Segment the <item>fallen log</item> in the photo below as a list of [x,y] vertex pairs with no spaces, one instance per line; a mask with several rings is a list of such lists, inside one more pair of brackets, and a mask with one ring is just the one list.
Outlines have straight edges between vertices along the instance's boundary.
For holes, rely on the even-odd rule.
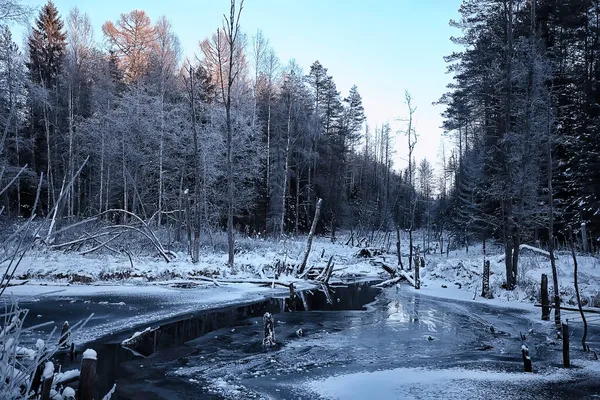
[[373,286],[375,287],[382,288],[392,286],[406,279],[402,276],[400,276],[395,278],[394,278],[380,283],[376,285]]
[[392,278],[395,278],[397,274],[397,273],[396,269],[386,264],[382,263],[381,264],[382,268],[391,275]]
[[413,278],[407,272],[403,270],[397,272],[401,277],[404,277],[414,288],[415,286],[415,282]]

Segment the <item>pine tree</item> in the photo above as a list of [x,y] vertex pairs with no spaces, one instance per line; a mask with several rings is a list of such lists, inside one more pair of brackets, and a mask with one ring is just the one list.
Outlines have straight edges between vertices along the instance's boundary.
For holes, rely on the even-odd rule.
[[48,0],[41,10],[29,37],[28,41],[30,61],[27,65],[30,73],[30,78],[32,82],[37,83],[48,89],[55,88],[62,65],[66,50],[66,35],[63,30],[64,25],[52,0]]

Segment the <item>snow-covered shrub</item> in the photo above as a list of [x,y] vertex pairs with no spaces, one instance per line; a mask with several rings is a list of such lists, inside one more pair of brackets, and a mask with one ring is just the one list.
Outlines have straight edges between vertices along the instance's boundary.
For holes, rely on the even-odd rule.
[[[5,312],[1,315],[0,328],[0,398],[5,400],[28,398],[31,391],[35,373],[38,368],[43,366],[42,378],[54,378],[52,385],[52,393],[66,397],[73,391],[68,388],[60,386],[66,373],[56,375],[54,365],[50,360],[59,348],[56,326],[47,336],[45,340],[37,339],[34,347],[22,346],[21,339],[23,333],[47,326],[52,324],[52,322],[37,325],[25,328],[24,326],[29,310],[19,307],[15,300],[10,308],[6,307]],[[74,325],[70,331],[81,329],[90,318]],[[71,376],[77,371],[69,371]]]
[[517,275],[517,279],[518,289],[522,291],[527,298],[531,298],[539,300],[540,292],[540,283],[538,278],[537,280],[535,271],[539,271],[541,268],[541,263],[540,256],[527,254],[520,257]]
[[56,341],[51,340],[55,331],[53,330],[46,341],[38,339],[34,349],[21,346],[20,340],[22,332],[43,326],[40,325],[25,329],[23,325],[29,310],[19,308],[15,301],[10,309],[6,308],[2,318],[0,329],[0,399],[17,399],[25,396],[30,390],[34,374],[39,365],[44,365],[57,349],[57,347],[48,344]]

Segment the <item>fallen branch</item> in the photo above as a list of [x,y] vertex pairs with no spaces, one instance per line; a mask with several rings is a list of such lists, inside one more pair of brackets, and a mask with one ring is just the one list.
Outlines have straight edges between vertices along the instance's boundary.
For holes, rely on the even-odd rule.
[[374,285],[374,287],[381,288],[392,286],[406,279],[402,276],[400,276],[389,280],[387,280],[376,285]]
[[66,187],[64,185],[65,181],[63,178],[63,185],[62,185],[59,197],[51,212],[53,215],[47,235],[44,243],[50,244],[53,239],[53,235],[52,232],[54,228],[56,221],[57,213],[63,199],[65,195],[69,192],[77,177],[81,172],[91,156],[88,156],[81,165],[78,170],[71,178],[71,179]]
[[164,259],[167,263],[171,261],[169,258],[161,244],[159,243],[157,238],[150,232],[152,231],[148,229],[148,233],[141,229],[133,226],[125,225],[114,225],[106,228],[109,229],[121,228],[123,229],[132,230],[141,234],[148,238],[153,245],[159,253]]
[[104,247],[122,235],[125,232],[119,232],[114,236],[96,246],[89,250],[79,253],[82,255],[86,255],[98,250]]

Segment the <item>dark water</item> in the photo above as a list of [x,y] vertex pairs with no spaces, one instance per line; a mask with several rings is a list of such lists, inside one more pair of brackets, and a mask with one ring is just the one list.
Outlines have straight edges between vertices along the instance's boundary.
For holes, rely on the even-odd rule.
[[[318,295],[306,298],[311,311],[285,312],[275,315],[277,347],[266,351],[262,346],[262,320],[259,316],[247,319],[235,325],[217,330],[177,347],[158,351],[146,358],[121,362],[117,383],[119,399],[247,399],[251,398],[304,399],[318,398],[304,385],[331,376],[356,372],[389,370],[399,368],[422,368],[434,372],[455,369],[485,373],[505,373],[508,378],[503,381],[485,381],[477,386],[477,395],[467,391],[467,398],[504,398],[543,399],[592,398],[600,389],[599,377],[585,372],[574,363],[574,369],[563,377],[561,373],[560,342],[552,340],[552,325],[531,322],[529,316],[518,310],[496,308],[477,303],[461,303],[421,296],[411,291],[387,290],[375,299],[378,292],[365,283],[336,289],[331,295],[331,306]],[[551,378],[529,382],[518,378],[522,377],[521,341],[520,331],[526,334],[535,374]],[[445,388],[438,393],[430,387],[421,398],[466,398],[460,387],[444,395]]]
[[[276,298],[192,314],[163,323],[151,333],[143,336],[131,349],[124,348],[120,343],[124,336],[120,335],[113,340],[102,340],[91,343],[87,346],[98,351],[98,395],[105,393],[112,387],[113,383],[117,382],[117,391],[112,399],[152,399],[197,398],[215,398],[209,393],[199,393],[197,386],[182,378],[170,375],[168,371],[177,365],[184,365],[195,356],[202,356],[197,344],[206,338],[216,340],[219,346],[233,343],[231,334],[237,331],[244,332],[248,340],[247,346],[237,349],[241,354],[263,352],[262,341],[262,317],[266,311],[274,314],[276,319],[276,335],[286,315],[308,315],[319,312],[329,313],[333,316],[342,310],[363,310],[365,305],[374,301],[380,291],[366,283],[360,283],[331,287],[327,294],[321,290],[314,290],[297,293],[293,304],[288,298]],[[310,335],[312,328],[308,328],[302,335]],[[199,338],[199,342],[189,342]]]

